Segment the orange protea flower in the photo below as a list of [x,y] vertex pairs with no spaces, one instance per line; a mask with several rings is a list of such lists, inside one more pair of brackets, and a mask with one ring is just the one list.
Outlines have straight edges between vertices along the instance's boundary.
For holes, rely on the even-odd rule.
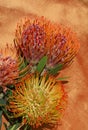
[[15,79],[17,78],[19,73],[18,72],[18,68],[16,56],[15,49],[14,51],[13,47],[9,47],[7,44],[6,48],[1,49],[0,52],[0,86],[5,87],[7,85],[15,83]]
[[17,26],[17,27],[15,35],[15,42],[17,46],[18,49],[19,47],[21,51],[26,58],[30,63],[31,64],[36,65],[43,56],[48,56],[47,68],[53,67],[59,64],[63,64],[64,66],[65,67],[70,64],[73,60],[73,59],[77,53],[79,49],[79,43],[74,33],[68,28],[63,26],[56,23],[51,22],[43,17],[39,17],[41,18],[36,18],[33,20],[27,19],[23,21],[20,22]]
[[16,89],[12,91],[12,96],[10,96],[8,102],[9,100],[9,104],[7,107],[8,110],[13,113],[13,117],[15,118],[22,117],[22,120],[23,124],[28,124],[32,126],[33,127],[38,127],[44,124],[54,124],[58,123],[58,122],[61,117],[64,110],[65,109],[67,100],[66,95],[64,91],[63,84],[62,86],[61,82],[56,81],[53,77],[49,77],[49,78],[46,82],[46,76],[39,77],[39,75],[29,75],[31,76],[27,77],[20,82],[21,83],[16,84],[15,88]]

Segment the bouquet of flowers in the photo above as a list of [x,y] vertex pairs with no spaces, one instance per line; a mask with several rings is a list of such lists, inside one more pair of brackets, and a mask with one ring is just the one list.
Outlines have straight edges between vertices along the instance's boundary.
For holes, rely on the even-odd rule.
[[47,126],[47,123],[49,126],[53,126],[57,124],[58,124],[63,116],[64,111],[67,105],[67,94],[64,89],[64,80],[65,82],[67,77],[60,77],[59,75],[61,71],[67,67],[69,67],[77,53],[79,49],[79,43],[74,33],[68,28],[58,24],[50,21],[43,17],[36,17],[35,19],[31,20],[30,18],[26,18],[22,20],[17,24],[17,28],[15,32],[14,45],[6,45],[6,47],[2,49],[0,49],[0,128],[2,124],[2,115],[5,115],[4,116],[8,122],[9,123],[4,123],[6,130],[28,130],[37,129],[41,130],[43,127],[41,126]]

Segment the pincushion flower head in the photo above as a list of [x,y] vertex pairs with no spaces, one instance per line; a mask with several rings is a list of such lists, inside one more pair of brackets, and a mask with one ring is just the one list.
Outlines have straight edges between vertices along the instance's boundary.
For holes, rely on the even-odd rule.
[[56,81],[53,77],[49,77],[49,78],[46,82],[46,77],[45,75],[40,77],[39,76],[38,74],[33,74],[23,79],[21,83],[16,84],[15,88],[16,89],[12,91],[12,95],[10,96],[8,102],[9,100],[9,104],[7,107],[8,110],[13,113],[13,116],[15,119],[19,117],[22,117],[22,123],[27,125],[27,124],[32,126],[33,127],[38,127],[44,124],[57,124],[59,120],[62,116],[67,103],[67,97],[65,92],[64,91],[63,84],[62,86],[61,82]]
[[73,60],[79,49],[79,43],[74,33],[68,28],[58,24],[59,23],[55,23],[51,22],[43,17],[38,17],[40,18],[35,18],[34,20],[30,20],[28,17],[26,20],[20,22],[17,26],[16,32],[15,35],[15,42],[17,46],[18,49],[19,47],[21,51],[25,57],[29,62],[30,64],[35,65],[37,64],[42,57],[46,55],[48,58],[47,64],[46,68],[52,68],[59,64],[63,64],[63,68],[69,65],[70,65]]
[[23,58],[18,55],[17,54],[15,47],[11,45],[9,46],[8,47],[8,43],[5,48],[1,49],[0,50],[0,86],[4,87],[14,84],[22,77],[26,74],[29,69],[29,68],[24,62]]
[[14,84],[15,83],[15,79],[17,78],[19,73],[18,72],[18,68],[16,56],[15,50],[11,47],[10,48],[7,44],[6,48],[1,49],[0,52],[0,86],[4,87],[10,84]]

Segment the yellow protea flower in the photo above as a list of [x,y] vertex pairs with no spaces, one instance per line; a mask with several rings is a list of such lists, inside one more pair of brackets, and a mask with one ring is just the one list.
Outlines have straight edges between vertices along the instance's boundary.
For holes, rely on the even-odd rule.
[[49,77],[47,81],[46,78],[46,76],[39,77],[38,73],[37,75],[31,75],[22,80],[23,81],[17,84],[16,83],[15,90],[12,91],[12,95],[13,96],[9,97],[9,104],[7,107],[8,110],[13,113],[13,117],[15,118],[22,117],[22,123],[31,125],[33,127],[38,127],[44,124],[54,124],[58,123],[58,122],[61,118],[63,112],[66,106],[67,99],[66,94],[64,91],[63,84],[62,86],[61,82],[56,81],[53,77]]
[[39,62],[39,61],[44,55],[48,56],[47,68],[54,67],[59,64],[63,64],[65,68],[66,67],[72,62],[77,53],[79,49],[79,42],[77,38],[76,37],[75,33],[72,32],[69,28],[64,26],[57,23],[52,22],[43,17],[38,17],[33,20],[32,20],[29,18],[26,19],[21,21],[17,26],[17,27],[15,35],[15,42],[17,46],[18,49],[19,47],[23,54],[30,63],[30,64],[35,65]]

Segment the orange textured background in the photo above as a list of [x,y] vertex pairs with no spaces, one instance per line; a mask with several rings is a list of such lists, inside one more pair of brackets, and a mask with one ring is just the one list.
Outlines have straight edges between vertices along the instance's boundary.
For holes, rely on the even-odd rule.
[[[29,16],[32,18],[37,15],[40,16],[44,16],[51,20],[64,24],[71,27],[77,34],[78,37],[80,41],[81,47],[79,52],[73,63],[68,69],[64,70],[63,74],[71,77],[70,81],[67,85],[66,90],[67,91],[69,96],[69,100],[68,107],[65,113],[64,117],[62,121],[62,125],[58,126],[57,130],[88,130],[88,0],[13,0],[0,0],[0,47],[3,47],[6,43],[10,43],[9,44],[13,42],[14,34],[17,22],[23,17],[25,16]],[[4,130],[4,127],[1,129]],[[5,121],[4,118],[3,121]]]

